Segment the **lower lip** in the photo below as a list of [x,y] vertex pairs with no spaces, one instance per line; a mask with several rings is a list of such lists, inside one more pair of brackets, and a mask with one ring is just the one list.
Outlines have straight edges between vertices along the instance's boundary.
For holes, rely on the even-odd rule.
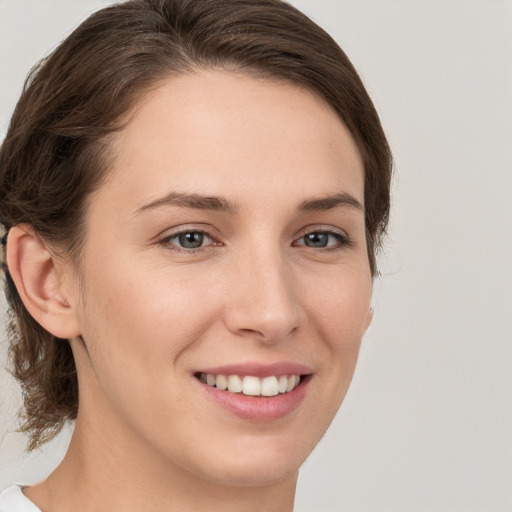
[[305,397],[310,376],[301,379],[301,383],[296,388],[289,392],[271,397],[257,397],[234,393],[216,388],[203,383],[196,379],[208,397],[229,412],[243,419],[254,422],[269,422],[277,420],[288,415],[298,408],[302,401]]

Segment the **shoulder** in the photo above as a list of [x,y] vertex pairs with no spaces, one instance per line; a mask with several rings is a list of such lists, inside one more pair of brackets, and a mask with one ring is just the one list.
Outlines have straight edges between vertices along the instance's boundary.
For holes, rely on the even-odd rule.
[[21,487],[17,486],[11,486],[0,492],[0,512],[42,512],[31,501],[26,498],[22,492]]

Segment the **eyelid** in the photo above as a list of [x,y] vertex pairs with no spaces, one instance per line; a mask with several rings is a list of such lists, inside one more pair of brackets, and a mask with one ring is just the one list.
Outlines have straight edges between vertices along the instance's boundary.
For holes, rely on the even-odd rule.
[[[324,250],[322,251],[334,250],[349,247],[353,245],[353,242],[349,235],[344,230],[330,226],[308,226],[302,230],[302,234],[293,242],[302,247],[310,248],[314,250]],[[334,236],[338,240],[338,244],[321,248],[308,247],[305,243],[297,244],[297,241],[304,239],[307,235],[315,233],[323,233]]]
[[[199,225],[182,225],[178,227],[168,229],[156,238],[157,244],[169,248],[178,252],[193,253],[207,250],[212,247],[224,245],[219,241],[219,237],[214,234],[214,230],[209,226]],[[300,231],[300,236],[294,239],[292,246],[299,246],[318,251],[325,251],[341,249],[352,246],[354,244],[347,232],[337,227],[336,226],[307,226]],[[212,242],[207,245],[196,248],[184,248],[170,242],[170,240],[183,234],[192,232],[200,233],[210,238]],[[308,235],[314,233],[323,233],[334,236],[339,243],[329,246],[316,248],[308,246],[304,243],[296,243]]]
[[[223,245],[212,232],[213,230],[203,226],[188,226],[184,225],[173,229],[172,228],[165,231],[157,237],[157,244],[178,252],[192,253],[206,250],[213,246]],[[196,248],[186,248],[172,243],[169,241],[181,235],[187,233],[199,233],[204,235],[211,239],[212,242],[204,246]]]

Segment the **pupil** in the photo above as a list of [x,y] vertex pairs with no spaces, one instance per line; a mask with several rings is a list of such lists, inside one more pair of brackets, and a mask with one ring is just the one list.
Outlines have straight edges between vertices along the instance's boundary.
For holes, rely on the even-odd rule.
[[307,235],[306,234],[305,243],[306,245],[310,247],[326,247],[328,242],[328,235],[325,233],[311,233]]
[[204,239],[204,234],[197,232],[190,232],[179,235],[179,241],[183,248],[197,248],[201,247]]

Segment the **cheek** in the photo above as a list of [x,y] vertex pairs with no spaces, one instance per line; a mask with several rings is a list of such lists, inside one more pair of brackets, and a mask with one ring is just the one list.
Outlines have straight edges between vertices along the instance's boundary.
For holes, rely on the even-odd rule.
[[167,372],[178,359],[181,352],[203,337],[212,321],[219,315],[214,291],[203,286],[201,280],[172,269],[147,269],[136,272],[126,272],[122,260],[117,259],[113,265],[103,260],[102,265],[91,265],[91,270],[86,277],[88,283],[85,308],[86,316],[83,335],[94,364],[110,366],[115,362],[115,369],[104,368],[106,374],[119,368],[130,369],[132,378],[144,373],[153,374],[161,370]]
[[334,418],[347,393],[355,370],[362,337],[367,327],[372,287],[371,275],[364,265],[347,266],[334,269],[315,281],[317,285],[312,288],[310,279],[301,282],[310,289],[307,295],[302,292],[307,299],[306,305],[308,309],[307,340],[304,346],[305,353],[314,354],[317,371],[315,383],[315,400],[309,403],[307,414],[311,419],[304,431],[313,442],[310,449],[317,443]]
[[338,269],[322,281],[323,285],[315,288],[315,293],[309,293],[309,312],[310,324],[318,341],[315,351],[319,356],[319,366],[321,375],[322,395],[325,400],[325,409],[328,417],[332,419],[339,407],[348,389],[355,370],[362,338],[368,325],[372,287],[371,274],[363,265]]
[[338,269],[324,276],[322,280],[317,280],[317,286],[307,294],[310,313],[310,317],[314,318],[323,338],[329,343],[334,351],[349,349],[353,344],[358,345],[368,325],[372,288],[371,274],[363,267],[359,268],[355,267]]

